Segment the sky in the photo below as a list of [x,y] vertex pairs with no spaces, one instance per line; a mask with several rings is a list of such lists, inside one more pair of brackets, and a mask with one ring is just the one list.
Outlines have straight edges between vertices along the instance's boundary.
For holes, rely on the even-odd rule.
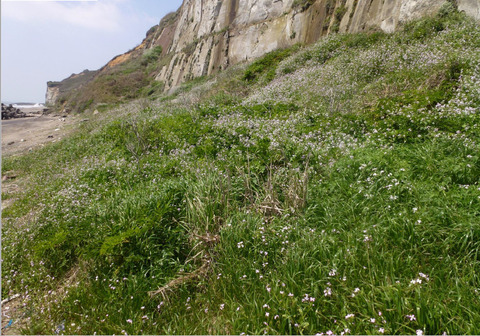
[[59,81],[68,77],[73,73],[79,73],[86,69],[93,70],[99,69],[114,57],[135,47],[141,43],[149,28],[159,23],[160,19],[168,13],[177,10],[180,6],[183,0],[70,0],[56,1],[38,0],[34,1],[16,0],[1,0],[1,102],[21,102],[44,103],[47,81]]

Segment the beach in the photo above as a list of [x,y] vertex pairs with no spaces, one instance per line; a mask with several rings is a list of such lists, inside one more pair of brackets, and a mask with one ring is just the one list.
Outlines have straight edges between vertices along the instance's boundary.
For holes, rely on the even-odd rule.
[[27,113],[28,117],[8,120],[2,120],[2,157],[23,153],[25,151],[32,150],[49,142],[57,141],[62,138],[70,125],[74,122],[75,118],[71,116],[49,115],[42,114],[43,107],[22,107],[21,111]]

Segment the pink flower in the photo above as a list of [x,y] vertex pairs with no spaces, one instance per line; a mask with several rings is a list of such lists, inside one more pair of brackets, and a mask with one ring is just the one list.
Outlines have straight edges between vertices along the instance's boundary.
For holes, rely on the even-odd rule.
[[411,314],[413,315],[406,315],[407,318],[411,321],[415,321],[416,319],[415,315]]

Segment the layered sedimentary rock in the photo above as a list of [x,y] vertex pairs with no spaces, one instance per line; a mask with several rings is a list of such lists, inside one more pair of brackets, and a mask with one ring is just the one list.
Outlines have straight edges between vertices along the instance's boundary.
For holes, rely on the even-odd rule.
[[[471,16],[480,19],[480,0],[283,0],[184,0],[182,6],[174,13],[169,14],[156,26],[150,29],[145,40],[136,48],[123,55],[118,56],[100,70],[98,76],[131,58],[141,55],[154,47],[161,46],[163,51],[156,71],[153,75],[157,81],[163,82],[166,90],[170,90],[189,79],[214,73],[234,64],[255,58],[275,49],[287,47],[299,43],[313,43],[321,37],[334,32],[356,32],[374,29],[392,32],[404,22],[437,12],[446,2],[450,2]],[[55,86],[51,86],[50,97],[58,97]]]

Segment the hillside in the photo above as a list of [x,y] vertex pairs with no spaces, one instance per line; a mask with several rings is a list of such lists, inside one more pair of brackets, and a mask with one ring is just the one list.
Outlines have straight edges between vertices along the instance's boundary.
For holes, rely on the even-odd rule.
[[480,25],[447,3],[433,16],[406,23],[394,33],[372,32],[332,34],[311,45],[275,50],[252,62],[237,64],[222,72],[185,82],[171,95],[158,93],[157,99],[134,100],[96,113],[84,111],[84,120],[71,135],[25,155],[2,158],[2,172],[13,172],[17,179],[3,181],[2,198],[11,204],[2,211],[2,300],[18,294],[8,305],[15,305],[17,316],[24,316],[21,331],[30,334],[388,334],[480,334],[480,152]]
[[480,20],[480,3],[474,0],[282,0],[184,0],[182,6],[175,12],[169,14],[147,32],[145,39],[133,49],[115,57],[97,72],[84,72],[62,81],[48,83],[46,103],[60,110],[70,110],[77,112],[94,109],[97,104],[115,104],[138,98],[154,99],[164,92],[173,92],[183,83],[192,79],[215,74],[233,65],[252,60],[274,50],[300,45],[308,45],[329,34],[381,31],[391,33],[408,21],[436,13],[445,3],[452,4],[470,16]]

